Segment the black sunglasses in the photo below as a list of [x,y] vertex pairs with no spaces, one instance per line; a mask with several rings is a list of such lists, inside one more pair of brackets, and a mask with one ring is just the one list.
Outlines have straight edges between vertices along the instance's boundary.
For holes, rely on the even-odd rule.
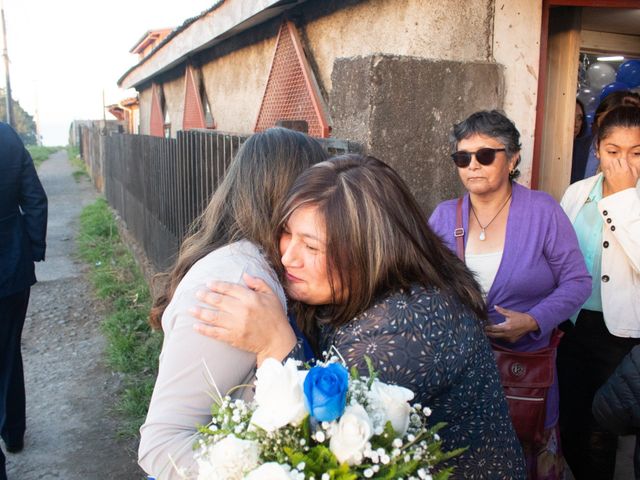
[[506,152],[505,148],[496,149],[494,148],[481,148],[475,152],[457,151],[450,155],[458,168],[466,168],[470,163],[473,154],[479,163],[486,166],[491,164],[495,159],[497,152]]

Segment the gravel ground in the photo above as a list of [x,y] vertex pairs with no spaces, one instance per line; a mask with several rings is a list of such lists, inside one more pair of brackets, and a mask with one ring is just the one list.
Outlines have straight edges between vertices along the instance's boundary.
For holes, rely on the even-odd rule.
[[77,184],[71,175],[73,170],[67,159],[66,152],[62,151],[53,155],[40,166],[39,175],[49,198],[49,214],[47,260],[37,264],[38,283],[31,289],[31,298],[23,335],[23,354],[27,399],[27,428],[24,451],[7,455],[7,471],[9,480],[59,479],[63,480],[112,479],[141,479],[145,477],[136,463],[136,441],[120,439],[117,434],[117,420],[111,411],[119,386],[119,378],[106,367],[104,357],[105,341],[99,329],[105,310],[94,297],[86,273],[88,267],[75,258],[75,238],[78,227],[78,217],[83,207],[93,202],[97,195],[91,183],[84,178]]

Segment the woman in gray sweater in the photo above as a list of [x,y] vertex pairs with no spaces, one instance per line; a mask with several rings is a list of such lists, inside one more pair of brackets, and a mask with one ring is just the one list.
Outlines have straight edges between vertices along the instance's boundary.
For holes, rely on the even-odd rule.
[[[194,293],[205,286],[205,282],[212,279],[240,284],[245,273],[261,278],[275,291],[282,309],[286,309],[284,292],[265,256],[266,251],[273,248],[270,233],[273,229],[273,213],[298,175],[308,167],[325,159],[326,155],[320,144],[305,134],[275,127],[252,136],[243,144],[207,207],[192,229],[194,233],[184,240],[177,261],[169,274],[165,289],[155,300],[150,319],[152,326],[163,329],[164,339],[159,361],[159,370],[146,420],[140,431],[139,464],[150,475],[162,480],[180,478],[178,470],[186,471],[194,466],[192,447],[197,426],[210,422],[211,395],[225,395],[232,387],[249,382],[255,370],[256,356],[223,343],[197,334],[192,327],[193,321],[187,311],[199,304]],[[296,341],[290,330],[272,332]],[[237,390],[234,396],[251,395],[250,391]]]

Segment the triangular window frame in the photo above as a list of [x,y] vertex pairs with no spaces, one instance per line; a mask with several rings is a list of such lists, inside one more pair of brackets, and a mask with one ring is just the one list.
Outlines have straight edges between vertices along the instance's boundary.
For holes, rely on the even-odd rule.
[[[275,126],[277,121],[306,121],[309,125],[309,134],[317,137],[326,138],[330,136],[331,128],[325,105],[314,74],[307,59],[295,25],[289,20],[285,20],[282,24],[277,38],[270,70],[258,115],[254,127],[254,132],[262,131],[270,127]],[[304,118],[294,115],[276,113],[272,112],[278,109],[287,110],[284,106],[278,104],[278,95],[278,91],[283,89],[276,83],[280,81],[277,66],[281,68],[279,56],[286,46],[283,42],[291,42],[294,50],[299,72],[287,72],[287,76],[301,74],[303,78],[304,92],[299,92],[307,95],[313,111],[313,122],[309,122],[310,117]]]

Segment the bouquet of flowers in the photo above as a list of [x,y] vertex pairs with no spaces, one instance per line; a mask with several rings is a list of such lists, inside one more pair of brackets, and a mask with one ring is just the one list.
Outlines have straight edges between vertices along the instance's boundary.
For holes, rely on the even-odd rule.
[[273,359],[266,359],[256,373],[255,399],[250,403],[225,397],[212,407],[212,421],[207,427],[200,427],[200,435],[194,447],[199,480],[297,480],[422,479],[444,480],[452,473],[452,467],[436,469],[438,464],[461,453],[465,448],[443,453],[438,432],[445,424],[427,427],[427,419],[431,412],[427,407],[410,403],[414,393],[405,388],[384,383],[378,380],[368,358],[369,377],[359,376],[355,369],[350,372],[334,358],[309,369],[299,367],[301,363],[290,359],[283,364]]

